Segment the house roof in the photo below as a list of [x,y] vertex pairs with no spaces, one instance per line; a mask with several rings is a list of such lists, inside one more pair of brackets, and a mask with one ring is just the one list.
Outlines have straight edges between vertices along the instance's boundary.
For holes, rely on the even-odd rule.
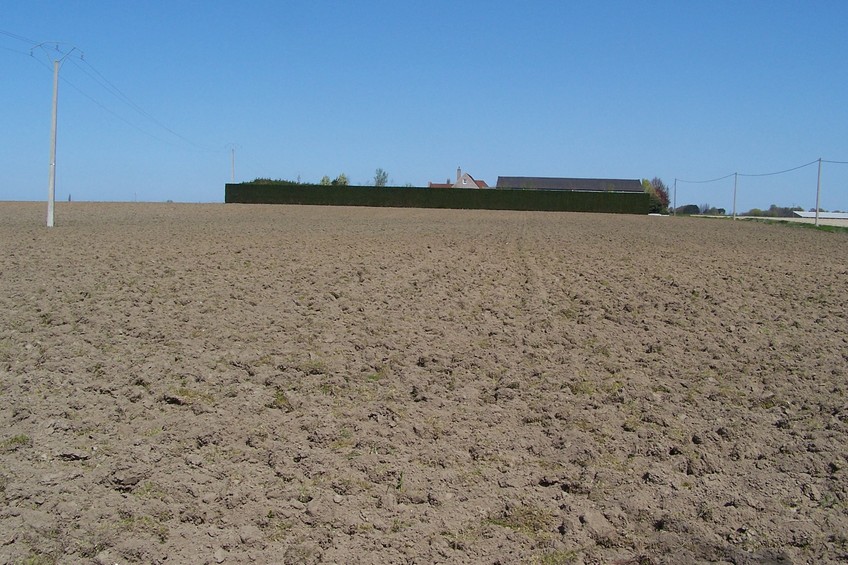
[[479,180],[475,179],[469,175],[469,176],[474,183],[480,188],[487,188],[489,187],[487,183],[483,180]]
[[[429,182],[428,185],[429,188],[453,188],[458,187],[459,181],[458,179],[457,183],[437,183]],[[462,176],[467,178],[476,185],[477,188],[489,188],[489,185],[483,180],[477,180],[473,178],[470,174],[464,173]]]
[[574,178],[540,177],[498,177],[496,188],[548,190],[563,190],[609,192],[642,192],[643,188],[640,180],[624,179],[596,179]]

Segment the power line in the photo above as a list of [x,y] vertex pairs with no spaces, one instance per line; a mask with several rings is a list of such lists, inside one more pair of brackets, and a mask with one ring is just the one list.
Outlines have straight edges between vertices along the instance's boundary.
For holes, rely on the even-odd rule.
[[26,56],[30,56],[30,53],[19,51],[18,50],[3,46],[0,46],[0,50],[1,49]]
[[758,174],[749,174],[739,173],[738,172],[739,176],[750,177],[760,177],[777,175],[787,173],[793,171],[815,164],[820,161],[817,159],[807,163],[799,166],[784,170],[775,172]]
[[[717,178],[705,180],[695,180],[675,179],[679,182],[695,184],[700,184],[716,182],[722,180],[732,177],[736,175],[744,177],[761,177],[778,175],[787,173],[818,163],[820,159],[817,159],[810,162],[798,166],[783,170],[774,172],[754,174],[750,173],[733,173]],[[844,162],[834,161],[821,160],[822,162],[837,163],[842,163]],[[848,165],[848,162],[843,163]]]
[[822,159],[823,164],[824,163],[843,164],[848,164],[848,161],[844,161],[828,160]]
[[[169,127],[141,107],[110,81],[84,57],[83,53],[74,47],[65,52],[59,47],[67,45],[61,42],[45,42],[39,43],[19,35],[0,29],[1,34],[29,44],[31,48],[29,54],[40,64],[49,70],[50,66],[39,58],[33,56],[36,49],[41,49],[48,59],[56,58],[49,46],[55,46],[55,50],[65,58],[75,51],[79,51],[80,55],[78,58],[85,66],[79,64],[76,57],[67,59],[78,69],[124,104],[149,121],[176,138],[198,150],[219,154],[220,150],[199,144]],[[160,142],[175,146],[175,144],[149,132],[119,114],[102,103],[63,76],[59,79],[68,85],[99,108],[147,136]],[[5,47],[1,47],[7,50],[26,55],[26,53]]]
[[173,146],[173,143],[159,137],[145,130],[133,123],[114,111],[110,109],[82,90],[64,77],[61,77],[62,82],[69,86],[98,107],[143,134],[156,140]]
[[213,152],[217,151],[201,145],[186,137],[167,126],[137,104],[122,91],[110,81],[87,60],[81,57],[81,61],[95,74],[91,73],[74,61],[74,65],[102,87],[108,91],[119,100],[150,121],[167,132],[176,137],[200,150]]
[[736,173],[730,173],[730,174],[720,177],[712,179],[706,180],[692,180],[678,179],[680,178],[674,179],[678,182],[681,182],[695,184],[702,184],[715,182],[726,179],[732,177]]
[[0,35],[4,35],[17,40],[33,45],[40,43],[38,42],[21,36],[14,33],[3,30],[0,30]]

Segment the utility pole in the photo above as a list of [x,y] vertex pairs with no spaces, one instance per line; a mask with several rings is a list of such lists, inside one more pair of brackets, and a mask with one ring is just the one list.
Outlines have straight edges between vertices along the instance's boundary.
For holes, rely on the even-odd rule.
[[677,181],[679,179],[675,178],[674,181],[673,203],[673,208],[672,212],[676,217],[676,208],[677,210],[676,203]]
[[224,147],[230,149],[231,165],[231,183],[235,184],[235,166],[236,148],[241,146],[235,143],[229,143]]
[[[55,189],[56,165],[56,152],[58,109],[58,90],[59,70],[65,59],[78,49],[72,46],[70,50],[63,54],[59,50],[59,45],[56,43],[56,49],[62,56],[53,60],[53,93],[52,112],[51,135],[50,160],[49,167],[47,223],[47,228],[54,227]],[[46,51],[44,42],[36,47],[40,47]]]
[[47,217],[47,228],[54,227],[55,182],[57,123],[58,95],[58,81],[60,64],[60,60],[54,60],[54,73],[53,96],[52,115],[51,138],[50,156]]
[[734,173],[734,178],[733,201],[733,218],[735,221],[737,217],[736,206],[737,184],[738,177],[738,173]]
[[822,160],[820,157],[818,160],[817,193],[816,200],[816,205],[815,226],[819,225],[820,194],[821,192],[821,178]]

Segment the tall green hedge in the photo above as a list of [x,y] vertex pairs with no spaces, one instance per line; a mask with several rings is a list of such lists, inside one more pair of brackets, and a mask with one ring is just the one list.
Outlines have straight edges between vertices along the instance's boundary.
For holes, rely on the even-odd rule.
[[395,207],[473,209],[539,211],[561,211],[647,214],[649,210],[649,196],[645,193],[589,192],[497,189],[446,189],[351,186],[296,185],[292,186],[245,183],[225,185],[225,203],[277,204]]

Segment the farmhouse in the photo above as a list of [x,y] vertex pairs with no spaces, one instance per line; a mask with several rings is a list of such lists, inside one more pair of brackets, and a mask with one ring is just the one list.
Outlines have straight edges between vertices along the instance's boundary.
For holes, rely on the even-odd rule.
[[477,180],[467,173],[463,173],[460,167],[457,167],[456,182],[452,184],[448,178],[446,183],[438,183],[428,182],[428,188],[469,188],[473,189],[484,188],[489,188],[488,184],[482,180]]
[[509,189],[552,190],[571,191],[598,192],[644,192],[640,180],[622,179],[598,179],[543,177],[517,177],[513,176],[505,177],[498,176],[496,188]]

